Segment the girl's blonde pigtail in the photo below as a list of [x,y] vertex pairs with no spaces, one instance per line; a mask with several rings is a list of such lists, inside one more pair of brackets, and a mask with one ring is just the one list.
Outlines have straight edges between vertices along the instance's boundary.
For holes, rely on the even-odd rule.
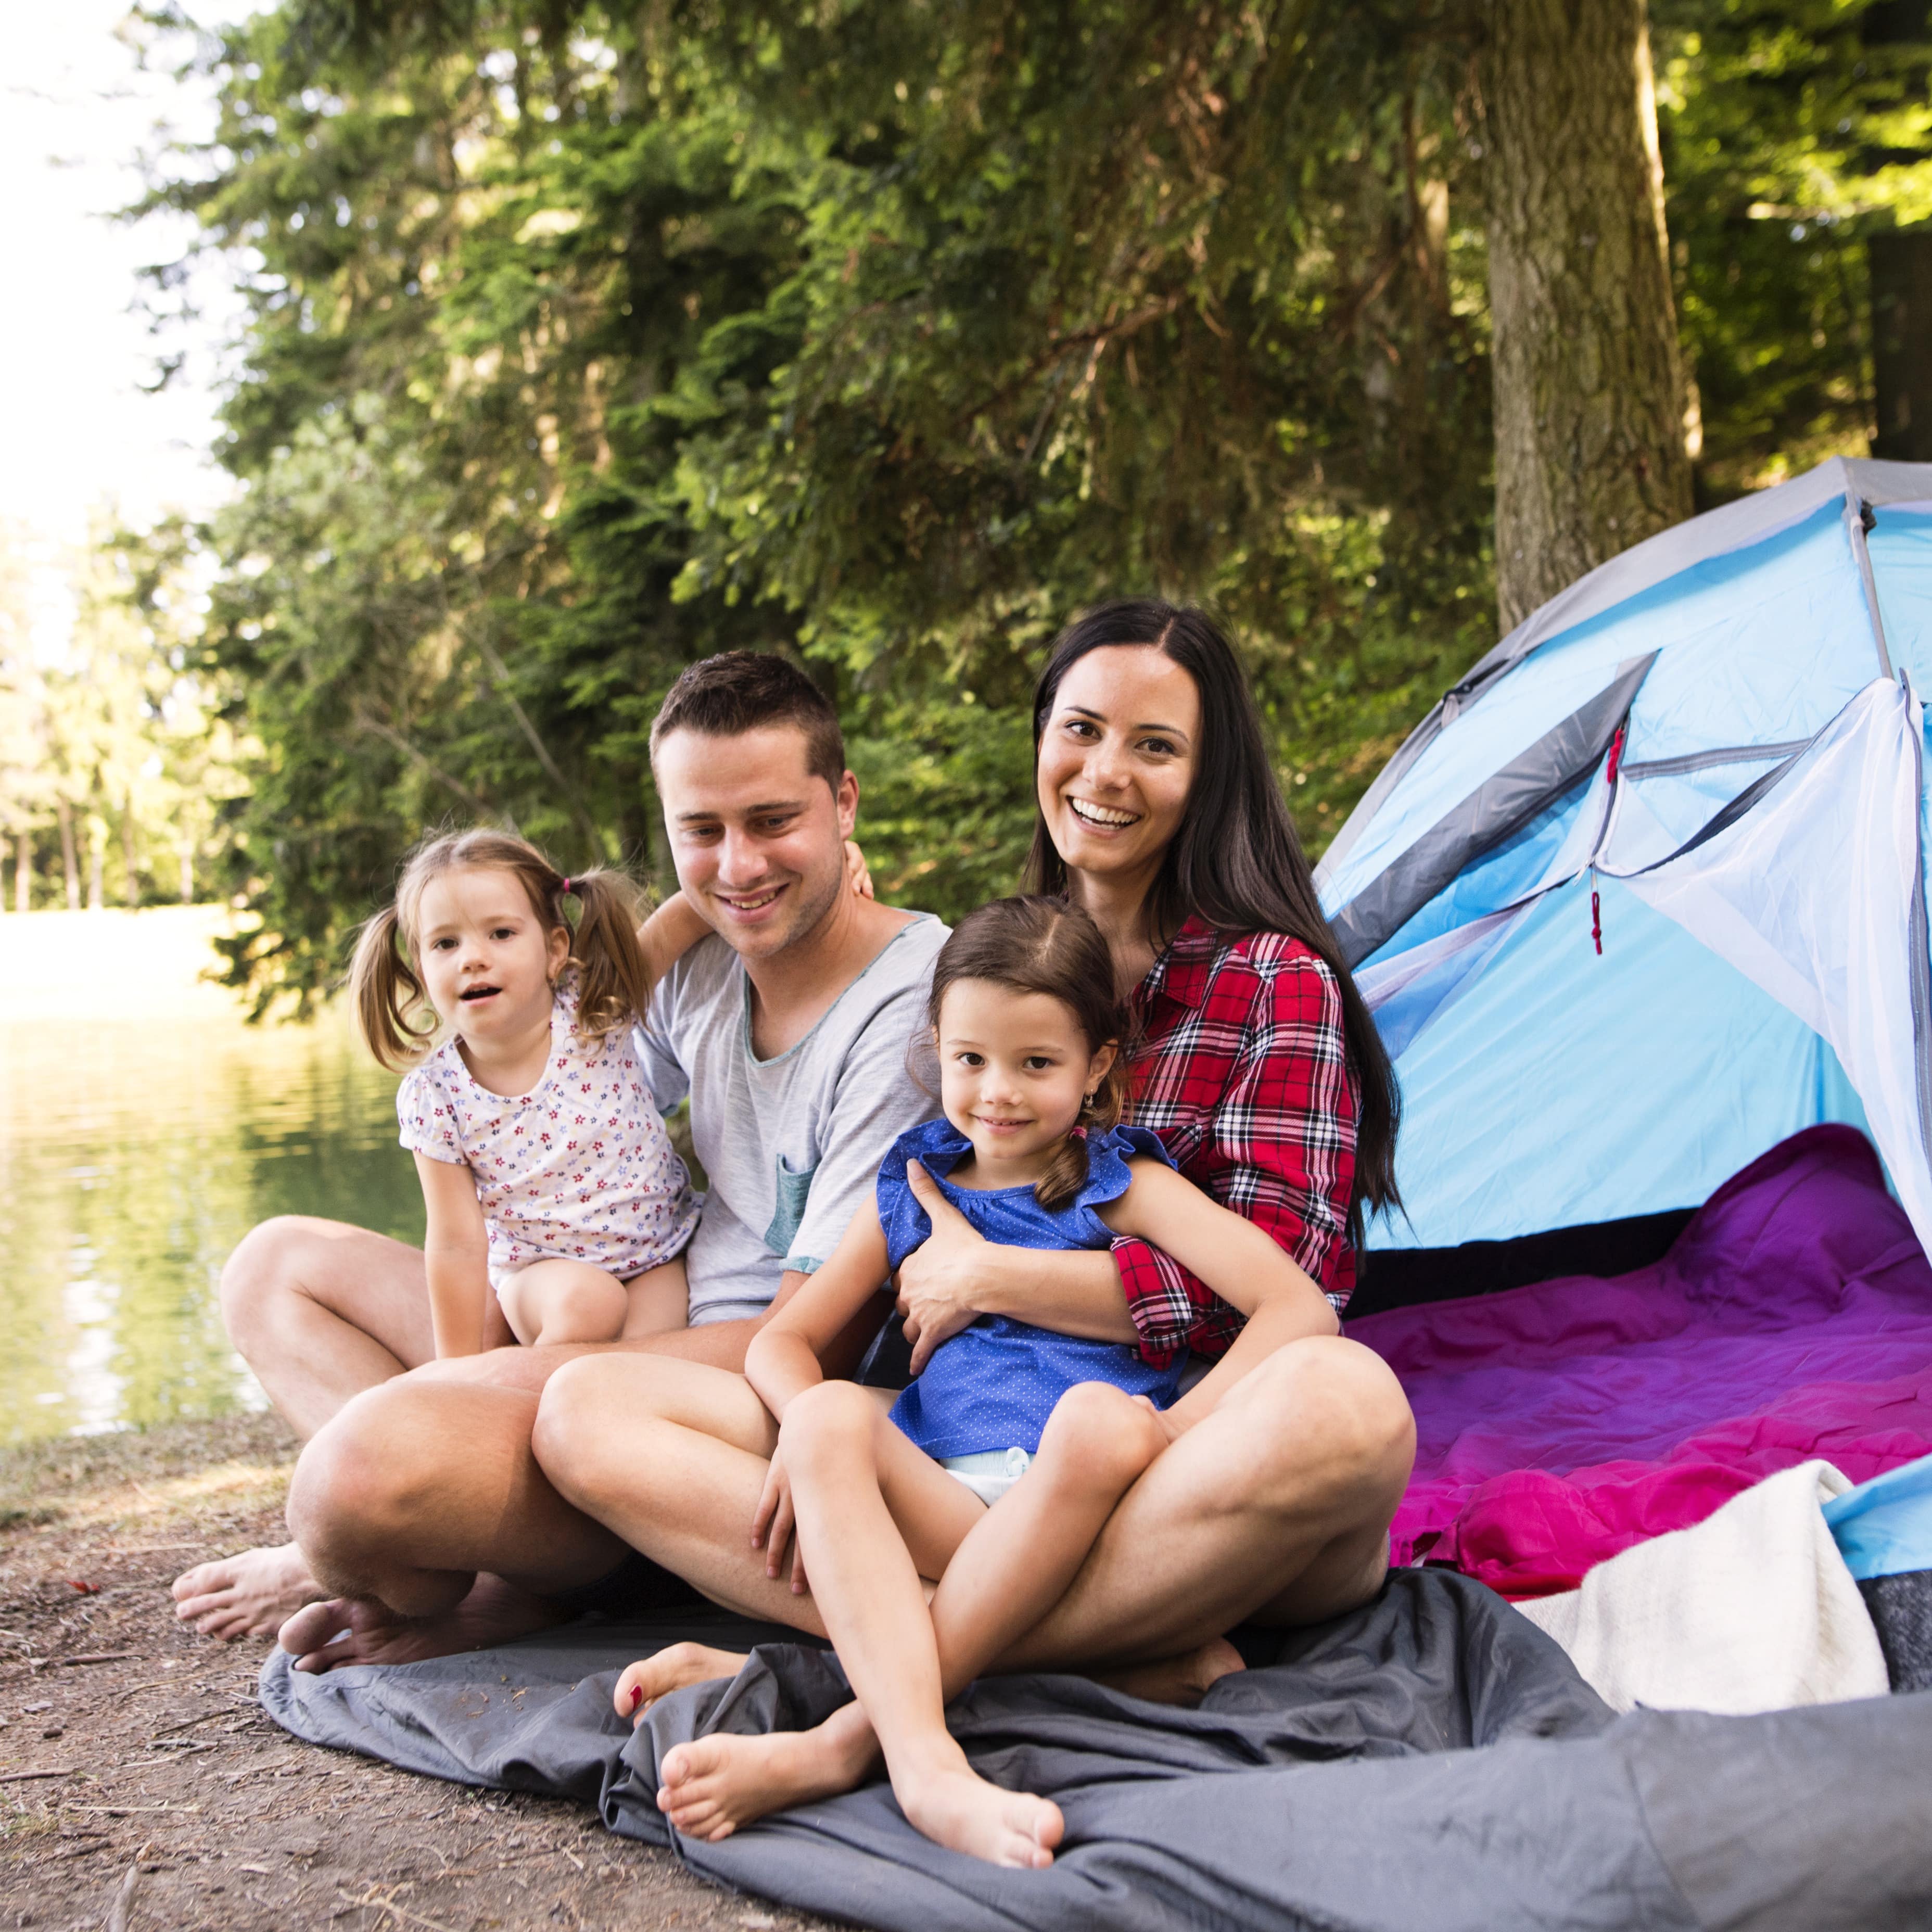
[[409,1015],[425,1000],[425,990],[412,964],[404,958],[398,944],[400,922],[393,903],[368,920],[360,930],[352,962],[349,982],[358,1029],[375,1059],[388,1070],[400,1072],[414,1064],[432,1029],[420,1030],[410,1024]]
[[632,884],[620,873],[598,869],[570,879],[569,887],[580,901],[581,912],[572,938],[572,956],[578,971],[578,1026],[588,1036],[596,1039],[630,1023],[646,1008],[650,992],[650,974],[637,937],[638,898]]

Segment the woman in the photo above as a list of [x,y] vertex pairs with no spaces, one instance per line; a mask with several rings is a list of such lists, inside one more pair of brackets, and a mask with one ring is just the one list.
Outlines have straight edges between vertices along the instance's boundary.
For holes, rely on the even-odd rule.
[[[1138,1028],[1130,1119],[1158,1132],[1182,1172],[1216,1199],[1260,1225],[1326,1291],[1339,1314],[1351,1293],[1365,1210],[1394,1202],[1397,1095],[1387,1054],[1330,935],[1267,755],[1256,706],[1232,648],[1204,612],[1140,598],[1107,604],[1077,620],[1056,641],[1036,688],[1034,721],[1039,813],[1029,867],[1030,890],[1075,898],[1100,924]],[[1044,1282],[1037,1255],[988,1246],[952,1216],[901,1272],[902,1303],[916,1370],[934,1347],[980,1314],[1020,1313],[1073,1332],[1137,1340],[1150,1364],[1165,1366],[1180,1348],[1218,1354],[1238,1331],[1239,1318],[1168,1258],[1136,1241],[1116,1244],[1112,1280],[1104,1258],[1069,1256]],[[1042,1289],[1054,1297],[1054,1315],[1040,1313]]]
[[[1268,762],[1252,701],[1232,648],[1202,613],[1138,598],[1106,605],[1076,622],[1054,645],[1036,695],[1039,818],[1033,862],[1035,888],[1076,897],[1099,924],[1143,1034],[1135,1058],[1133,1119],[1160,1133],[1180,1172],[1266,1231],[1340,1306],[1353,1284],[1352,1245],[1364,1209],[1394,1198],[1394,1088],[1385,1056],[1329,934]],[[1142,1694],[1192,1697],[1239,1660],[1220,1634],[1245,1618],[1312,1622],[1366,1601],[1386,1573],[1387,1531],[1412,1459],[1413,1426],[1398,1384],[1377,1358],[1332,1333],[1280,1348],[1161,1455],[1125,1496],[1062,1602],[1001,1662],[1004,1669],[1138,1666]],[[759,1430],[724,1442],[707,1430],[706,1370],[638,1355],[571,1363],[548,1384],[535,1438],[542,1468],[563,1496],[658,1562],[739,1611],[820,1631],[816,1606],[750,1545],[749,1528],[771,1444]],[[1137,1342],[1151,1362],[1225,1350],[1240,1318],[1169,1258],[1133,1240],[1105,1251],[1051,1253],[986,1244],[922,1176],[914,1182],[934,1232],[900,1273],[915,1365],[979,1313],[1008,1313],[1069,1334]],[[737,1668],[727,1654],[678,1646],[638,1677],[643,1699]]]

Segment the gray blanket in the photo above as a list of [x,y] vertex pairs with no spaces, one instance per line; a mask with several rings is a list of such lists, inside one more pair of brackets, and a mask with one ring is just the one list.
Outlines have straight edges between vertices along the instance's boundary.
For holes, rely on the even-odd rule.
[[[1220,1682],[1196,1712],[1153,1706],[1070,1676],[982,1680],[948,1714],[977,1769],[1000,1784],[1052,1796],[1066,1816],[1066,1845],[1048,1872],[1004,1871],[941,1850],[912,1831],[884,1784],[782,1815],[712,1846],[672,1834],[653,1806],[659,1757],[678,1742],[718,1730],[752,1732],[814,1723],[848,1696],[835,1659],[784,1633],[708,1614],[638,1626],[583,1624],[504,1648],[412,1666],[297,1676],[278,1652],[262,1674],[266,1707],[297,1736],[472,1784],[551,1792],[597,1805],[610,1829],[674,1850],[692,1869],[728,1886],[892,1932],[1124,1932],[1195,1925],[1307,1932],[1880,1932],[1932,1924],[1932,1694],[1735,1719],[1642,1712],[1615,1720],[1554,1644],[1490,1592],[1445,1571],[1398,1571],[1374,1604],[1322,1629],[1245,1642],[1252,1668]],[[611,1682],[622,1663],[687,1636],[754,1651],[744,1672],[663,1700],[635,1733],[611,1711]]]

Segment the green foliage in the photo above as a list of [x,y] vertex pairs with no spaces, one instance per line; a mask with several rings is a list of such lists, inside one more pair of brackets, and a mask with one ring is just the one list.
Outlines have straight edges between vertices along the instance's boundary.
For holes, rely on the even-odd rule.
[[1932,31],[1924,0],[1652,0],[1660,128],[1678,282],[1679,324],[1700,392],[1704,430],[1699,495],[1709,502],[1784,479],[1834,452],[1862,452],[1871,427],[1870,302],[1864,239],[1875,227],[1932,218]]
[[186,632],[200,632],[199,598],[190,580],[164,556],[165,537],[137,541],[100,534],[74,570],[74,627],[64,654],[47,660],[35,650],[28,623],[24,572],[11,546],[0,542],[0,892],[10,908],[20,904],[21,855],[26,854],[25,909],[112,902],[127,907],[193,896],[197,874],[217,861],[224,842],[221,808],[242,789],[235,771],[239,753],[229,728],[212,717],[206,689],[187,672]]
[[[1004,0],[864,0],[616,10],[562,0],[287,0],[218,35],[152,13],[157,50],[187,45],[221,100],[216,140],[159,164],[151,205],[188,210],[250,302],[223,451],[243,494],[200,541],[218,562],[202,656],[262,748],[235,828],[233,884],[262,918],[233,973],[261,1001],[324,985],[406,844],[446,817],[514,822],[572,863],[620,856],[662,878],[645,748],[650,716],[683,664],[736,644],[798,653],[842,708],[865,794],[862,833],[888,891],[952,915],[1012,883],[1030,820],[1027,696],[1042,645],[1074,608],[1114,591],[1153,590],[1218,605],[1246,650],[1304,833],[1318,850],[1408,728],[1493,637],[1479,8],[1290,0],[1179,9],[1148,0],[1031,10]],[[1862,443],[1865,363],[1847,254],[1859,222],[1914,209],[1927,152],[1923,48],[1872,54],[1860,0],[1659,0],[1659,65],[1685,331],[1702,385],[1710,489],[1743,488],[1777,462]],[[1800,254],[1757,203],[1828,212],[1830,244]]]

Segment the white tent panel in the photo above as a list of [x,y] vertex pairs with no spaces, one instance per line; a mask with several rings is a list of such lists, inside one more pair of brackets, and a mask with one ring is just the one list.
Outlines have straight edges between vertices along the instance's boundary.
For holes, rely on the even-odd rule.
[[[1932,1175],[1922,1120],[1918,1030],[1915,1025],[1913,973],[1924,974],[1924,912],[1919,903],[1922,708],[1908,688],[1880,679],[1860,693],[1756,808],[1685,856],[1624,880],[1625,888],[1678,924],[1829,1042],[1862,1099],[1873,1136],[1922,1242],[1932,1248]],[[1604,869],[1617,871],[1614,836]]]

